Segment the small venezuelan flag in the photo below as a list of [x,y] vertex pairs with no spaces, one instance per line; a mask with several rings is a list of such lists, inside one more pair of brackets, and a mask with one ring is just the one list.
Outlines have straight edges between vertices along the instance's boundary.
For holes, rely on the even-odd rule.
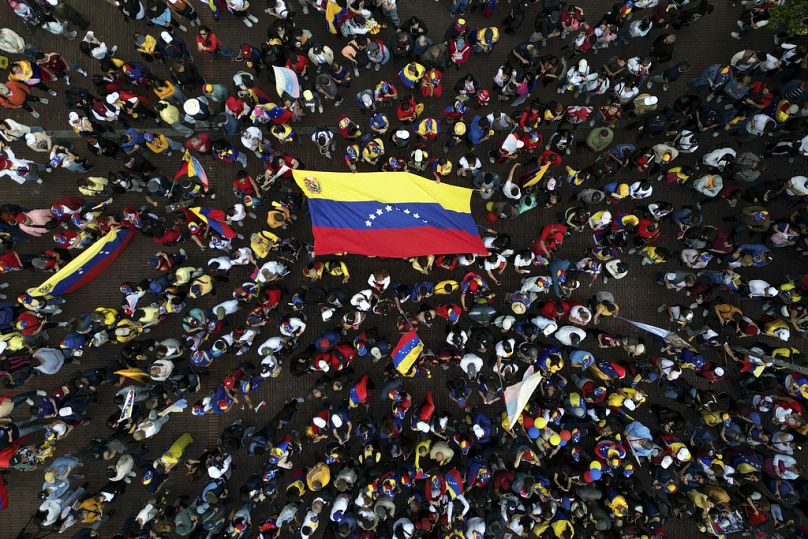
[[186,174],[189,178],[194,177],[198,177],[203,186],[204,190],[208,192],[209,186],[209,181],[206,172],[198,160],[190,154],[189,150],[186,150],[183,156],[181,165],[175,176],[175,181]]
[[419,357],[424,347],[422,342],[415,331],[410,331],[403,335],[396,346],[391,352],[391,354],[395,368],[402,374],[406,374],[410,370],[412,366]]
[[404,172],[358,173],[360,174],[294,170],[293,174],[296,182],[308,198],[314,236],[314,251],[316,255],[347,253],[393,258],[405,258],[433,254],[488,254],[470,212],[470,201],[472,190],[432,181],[416,175]]

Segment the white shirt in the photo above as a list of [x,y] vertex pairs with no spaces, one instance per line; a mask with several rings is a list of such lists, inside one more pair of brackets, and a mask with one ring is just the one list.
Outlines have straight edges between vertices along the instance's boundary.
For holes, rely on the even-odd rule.
[[573,346],[571,338],[572,334],[577,334],[580,338],[579,343],[584,341],[587,335],[586,331],[578,327],[566,325],[561,327],[554,333],[554,337],[563,344],[569,346]]
[[768,297],[769,295],[766,291],[772,286],[767,282],[760,279],[754,279],[749,281],[748,285],[749,287],[749,297]]
[[222,271],[226,271],[230,270],[233,265],[229,257],[225,256],[220,256],[212,258],[208,261],[208,267],[214,264],[217,264],[217,269]]

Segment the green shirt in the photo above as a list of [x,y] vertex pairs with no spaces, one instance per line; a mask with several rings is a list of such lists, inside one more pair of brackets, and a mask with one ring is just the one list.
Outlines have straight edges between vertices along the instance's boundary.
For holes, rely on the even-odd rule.
[[596,152],[601,152],[611,145],[614,135],[613,131],[609,128],[604,127],[600,127],[592,130],[587,137],[586,143],[589,148]]

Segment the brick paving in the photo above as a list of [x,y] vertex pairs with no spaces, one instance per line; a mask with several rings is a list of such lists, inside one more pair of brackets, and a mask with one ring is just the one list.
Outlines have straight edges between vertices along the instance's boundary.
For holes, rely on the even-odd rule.
[[[181,432],[191,432],[195,440],[187,455],[194,456],[213,446],[223,427],[240,417],[249,425],[263,426],[289,396],[305,395],[315,382],[316,375],[295,378],[285,371],[279,379],[269,380],[253,400],[265,399],[269,405],[256,414],[236,411],[222,417],[195,418],[186,413],[173,418],[157,437],[147,440],[151,454],[157,457]],[[740,48],[769,49],[772,45],[769,32],[756,32],[740,43],[729,37],[741,8],[732,8],[725,2],[717,2],[714,14],[679,32],[674,60],[689,59],[695,75],[712,62],[725,61]],[[139,280],[150,275],[146,262],[156,248],[149,240],[137,236],[122,257],[102,277],[69,298],[63,319],[99,305],[120,305],[119,283]],[[658,304],[686,301],[653,284],[655,269],[641,266],[636,258],[628,257],[632,272],[618,284],[579,289],[572,298],[584,300],[601,288],[613,291],[626,316],[664,327],[666,320],[655,311]],[[97,0],[75,0],[68,2],[89,19],[96,34],[110,45],[118,44],[120,57],[135,59],[131,33],[154,31],[142,22],[125,22],[113,5]],[[36,494],[43,479],[40,472],[12,474],[8,479],[11,503],[4,515],[0,537],[12,537],[22,529],[39,504]],[[2,202],[34,207],[47,207],[57,196],[76,193],[77,173],[57,172],[46,176],[43,186],[20,186],[6,180],[2,186]],[[373,88],[380,79],[395,81],[399,66],[393,61],[378,72],[367,72],[345,92],[345,104],[336,110],[327,104],[324,113],[307,116],[296,128],[302,133],[317,125],[335,125],[337,114],[346,111],[359,122],[361,117],[353,102],[353,94],[363,88]],[[243,41],[256,45],[263,41],[270,17],[262,14],[260,23],[250,30],[227,14],[215,25],[203,2],[194,2],[202,18],[228,47],[235,48]],[[543,225],[555,221],[574,195],[567,187],[560,205],[550,210],[535,210],[516,220],[496,223],[497,229],[509,232],[516,246],[528,246]],[[473,57],[468,66],[485,87],[490,87],[493,74],[513,46],[529,37],[538,6],[532,6],[525,23],[516,35],[504,35],[492,56]],[[103,388],[90,415],[92,420],[59,445],[58,454],[77,454],[89,439],[109,434],[105,424],[113,388]],[[79,52],[77,44],[39,31],[34,35],[26,34],[5,4],[0,7],[0,20],[46,51],[57,50],[92,73],[98,65]],[[347,260],[353,277],[350,290],[361,289],[369,272],[386,267],[396,280],[413,283],[421,277],[406,262],[350,256]],[[38,108],[43,115],[38,121],[24,114],[2,112],[28,125],[39,125],[75,144],[79,154],[87,155],[83,142],[72,138],[61,96]],[[446,1],[403,0],[398,3],[402,21],[415,14],[422,18],[433,36],[441,36],[450,21]],[[125,518],[140,509],[148,495],[135,483],[114,505],[115,512],[102,530],[102,537],[110,537]],[[85,354],[80,367],[68,366],[55,377],[36,379],[27,386],[51,389],[77,369],[100,365],[119,351],[109,345]],[[217,188],[216,206],[223,208],[235,202],[229,186],[235,168],[207,159],[204,164]],[[342,164],[322,158],[306,136],[302,136],[287,150],[313,170],[342,170]],[[409,383],[414,402],[419,402],[427,385],[435,390],[437,409],[455,409],[445,395],[446,372],[436,372],[432,380]],[[646,39],[588,56],[594,69],[613,55],[645,54],[660,30],[654,30]],[[779,253],[776,266],[743,272],[749,278],[802,273],[804,262]],[[196,61],[206,81],[228,83],[241,65],[219,60],[214,63]],[[231,482],[231,507],[235,507],[238,486],[261,466],[261,460],[238,457]],[[341,41],[327,33],[320,15],[299,15],[298,22],[339,53]],[[451,101],[451,89],[460,73],[449,68],[445,74],[443,99],[426,100],[426,114],[437,117]],[[223,375],[243,358],[225,357],[215,362],[204,382],[205,391],[217,386]],[[656,184],[654,197],[671,201],[677,206],[696,201],[688,191]],[[593,241],[587,232],[568,239],[560,255],[566,258],[581,257]],[[484,19],[479,11],[465,16],[472,28],[499,24],[511,6],[503,0],[491,19]],[[9,275],[10,296],[43,280],[42,275],[23,272]],[[176,471],[166,486],[172,495],[195,495],[202,483],[189,483]],[[104,484],[102,464],[88,461],[85,470],[90,493]],[[496,301],[504,309],[506,293],[520,287],[517,273],[506,271]],[[308,218],[302,218],[282,235],[311,240]],[[787,177],[798,168],[781,160],[767,164],[770,177]],[[579,3],[593,22],[608,8],[607,3],[584,0]],[[395,333],[394,318],[376,318],[366,323],[392,338]],[[149,158],[168,176],[178,167],[178,156]],[[177,316],[154,330],[151,337],[177,335],[180,331]],[[116,169],[120,164],[106,158],[92,157],[95,175]],[[436,347],[443,341],[442,327],[437,326],[420,334],[429,346]],[[720,226],[720,218],[733,212],[723,203],[714,204],[707,221]],[[541,99],[574,103],[572,95],[557,96],[552,86],[537,91]],[[309,399],[291,426],[304,427],[315,407]],[[113,210],[141,202],[142,197],[135,193],[116,197]],[[689,522],[673,522],[670,537],[682,537],[695,531]],[[253,522],[278,510],[282,502],[255,507]],[[579,151],[569,158],[572,166],[589,164],[594,158],[589,151]],[[312,316],[303,344],[327,328]],[[384,365],[359,361],[354,368],[380,376]],[[659,98],[666,104],[685,91],[681,81]],[[21,252],[38,252],[46,243],[38,240],[18,246]],[[484,204],[475,198],[472,208],[478,223],[484,223]],[[283,283],[290,291],[303,283],[297,270]],[[603,329],[626,333],[630,330],[622,322],[607,321]],[[621,127],[615,141],[634,141],[637,134]],[[307,450],[296,465],[315,463],[315,451]],[[22,157],[44,159],[18,144],[13,147]],[[229,277],[234,284],[247,275],[244,268],[236,268]],[[246,236],[260,228],[261,218],[239,231]],[[190,246],[193,263],[203,264],[207,258]],[[254,175],[262,171],[258,160],[251,157],[249,171]],[[561,42],[552,39],[545,52],[559,53]],[[721,145],[721,139],[703,142],[703,151]],[[168,75],[166,66],[155,64],[149,67],[157,74]],[[262,88],[273,95],[273,84],[261,75]],[[76,74],[72,84],[91,88],[91,84]],[[672,231],[669,227],[663,245],[673,250]],[[492,142],[476,149],[483,156],[496,145]],[[660,398],[655,387],[647,387],[654,401]],[[59,330],[51,330],[50,339],[60,339]],[[545,140],[554,129],[541,127]],[[436,277],[449,279],[450,273],[438,271]],[[803,349],[805,343],[797,338],[793,345]],[[732,392],[731,382],[719,389]],[[186,41],[193,45],[193,34],[187,33]],[[633,208],[633,203],[624,203],[621,209]],[[256,0],[255,13],[264,6]],[[458,158],[460,153],[454,150],[449,157]],[[641,410],[638,417],[651,421]],[[685,164],[694,158],[680,157]],[[257,342],[268,336],[266,329]],[[223,289],[217,299],[228,295]],[[255,352],[246,359],[257,360]],[[390,37],[390,28],[381,35]]]

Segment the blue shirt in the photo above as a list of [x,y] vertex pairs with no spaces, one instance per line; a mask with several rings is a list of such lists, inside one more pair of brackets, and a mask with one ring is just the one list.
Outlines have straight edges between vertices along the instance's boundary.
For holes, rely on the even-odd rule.
[[467,136],[470,143],[475,145],[480,144],[485,136],[487,135],[488,129],[483,127],[480,125],[481,117],[475,114],[471,121],[468,125]]

